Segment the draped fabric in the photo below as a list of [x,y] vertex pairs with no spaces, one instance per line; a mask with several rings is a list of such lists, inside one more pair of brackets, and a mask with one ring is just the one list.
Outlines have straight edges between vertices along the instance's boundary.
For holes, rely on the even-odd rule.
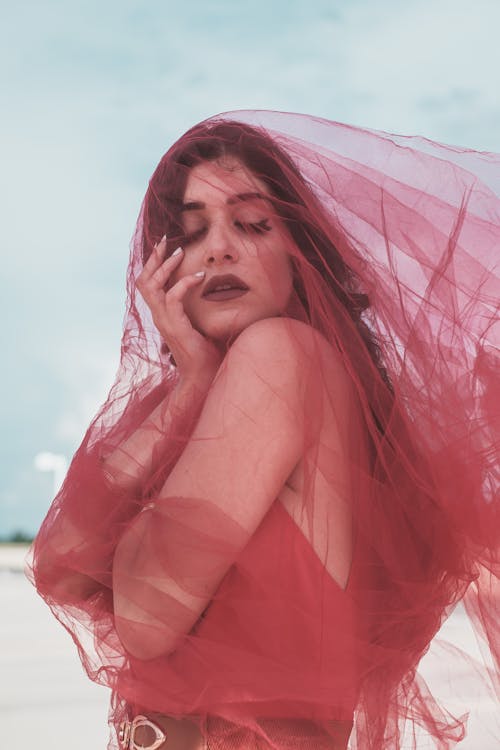
[[[89,678],[112,689],[110,722],[113,729],[128,712],[155,712],[194,720],[214,748],[341,748],[336,732],[354,722],[348,746],[354,750],[398,750],[415,746],[423,735],[439,750],[454,747],[467,731],[466,715],[456,716],[435,698],[417,669],[433,638],[461,600],[483,648],[484,666],[464,656],[461,663],[499,695],[500,654],[499,523],[500,370],[499,361],[500,156],[352,127],[304,115],[259,111],[220,114],[192,128],[166,153],[150,181],[131,246],[120,365],[111,391],[88,429],[31,549],[30,575],[41,596],[72,635]],[[165,233],[168,255],[181,244],[188,260],[207,227],[197,211],[183,212],[186,184],[194,167],[215,163],[234,175],[234,159],[240,160],[266,200],[242,200],[229,209],[236,244],[263,263],[278,234],[293,268],[293,292],[287,308],[274,319],[255,320],[226,343],[225,357],[207,394],[178,405],[179,370],[135,285],[144,265]],[[298,440],[298,483],[272,484],[284,445],[292,433]],[[240,387],[231,375],[234,362],[248,354],[244,370],[260,399],[269,397],[269,423],[263,421],[251,386]],[[127,461],[120,482],[105,466],[120,448]],[[248,456],[231,455],[232,435],[248,435]],[[150,456],[141,451],[138,429],[156,437]],[[265,359],[281,361],[280,376],[266,376]],[[247,257],[240,254],[231,271],[243,276]],[[251,527],[245,520],[254,502],[260,509]],[[124,636],[129,626],[139,634],[136,646]],[[219,465],[225,482],[220,494],[217,473]],[[238,304],[250,306],[252,288]],[[263,344],[247,353],[244,341]],[[108,748],[118,747],[114,731]],[[269,272],[270,286],[280,282]]]

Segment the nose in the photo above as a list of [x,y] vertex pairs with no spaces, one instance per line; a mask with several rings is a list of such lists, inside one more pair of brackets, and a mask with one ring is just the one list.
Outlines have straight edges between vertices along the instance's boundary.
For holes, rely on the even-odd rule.
[[209,265],[216,265],[227,262],[235,262],[239,259],[239,254],[229,230],[222,222],[213,225],[207,239],[206,237],[205,263]]

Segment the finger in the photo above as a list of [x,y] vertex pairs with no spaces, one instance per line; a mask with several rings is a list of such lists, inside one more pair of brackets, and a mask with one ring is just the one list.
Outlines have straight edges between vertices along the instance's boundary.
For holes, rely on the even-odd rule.
[[144,265],[138,278],[142,282],[147,281],[163,262],[164,260],[167,244],[166,235],[164,235],[159,242],[154,245],[151,253],[148,259]]
[[136,284],[143,297],[148,301],[149,299],[165,292],[165,287],[171,274],[180,263],[183,257],[183,253],[182,248],[178,247],[165,261],[161,256],[161,260],[157,268],[152,267],[141,273],[137,280]]
[[179,342],[187,336],[192,336],[194,332],[191,321],[185,311],[183,301],[184,296],[188,290],[199,284],[205,276],[204,270],[185,276],[174,285],[168,293],[158,295],[150,305],[154,321],[172,351],[180,346]]
[[181,263],[184,256],[183,249],[179,246],[169,257],[164,260],[150,277],[156,286],[163,288],[170,276],[178,265]]
[[173,323],[176,319],[186,322],[186,316],[183,305],[183,298],[189,289],[199,284],[205,276],[204,270],[199,272],[185,276],[177,282],[166,292],[159,286],[152,287],[151,282],[141,293],[149,307],[152,313],[154,319],[161,319],[166,323],[165,315]]
[[189,327],[191,325],[185,311],[183,302],[186,294],[190,289],[200,284],[206,273],[202,271],[195,274],[187,275],[177,282],[168,292],[164,294],[161,302],[157,297],[154,301],[151,308],[154,314],[159,314],[166,320],[167,317],[175,329],[175,320],[179,324],[183,325],[189,322]]
[[205,272],[201,271],[182,278],[163,296],[163,311],[158,304],[157,310],[158,318],[162,319],[162,326],[166,334],[165,338],[173,344],[179,341],[179,336],[193,335],[193,330],[192,323],[185,310],[183,302],[185,296],[188,291],[194,287],[200,284],[205,276]]
[[199,271],[195,273],[186,275],[173,285],[170,290],[166,293],[165,298],[166,305],[177,302],[181,302],[188,290],[200,284],[205,277],[205,271]]
[[205,277],[205,271],[199,271],[196,273],[188,274],[174,284],[166,293],[163,300],[163,304],[168,312],[176,316],[185,317],[184,304],[184,298],[189,291],[200,284]]

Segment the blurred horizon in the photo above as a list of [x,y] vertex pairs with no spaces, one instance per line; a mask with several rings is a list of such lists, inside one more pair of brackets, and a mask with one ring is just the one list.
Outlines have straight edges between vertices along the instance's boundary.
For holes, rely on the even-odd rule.
[[498,92],[500,4],[492,0],[412,0],[408,2],[356,0],[320,0],[306,4],[296,0],[239,2],[224,0],[149,1],[123,0],[99,4],[94,0],[47,0],[41,4],[33,0],[4,7],[1,27],[2,87],[7,104],[1,123],[4,222],[3,281],[5,365],[2,369],[3,470],[0,491],[0,539],[19,533],[34,535],[93,416],[106,398],[118,366],[122,320],[125,309],[125,276],[130,240],[149,177],[164,151],[191,125],[218,112],[240,109],[269,109],[302,112],[355,125],[426,138],[471,149],[500,152],[500,102]]

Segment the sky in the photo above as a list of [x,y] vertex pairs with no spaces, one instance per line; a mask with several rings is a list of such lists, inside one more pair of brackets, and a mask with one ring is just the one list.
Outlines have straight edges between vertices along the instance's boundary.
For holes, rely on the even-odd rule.
[[3,7],[0,35],[0,82],[4,103],[0,129],[2,231],[1,300],[4,361],[1,370],[2,463],[0,491],[0,538],[20,529],[33,534],[47,511],[63,472],[100,404],[105,400],[117,369],[125,296],[125,273],[131,236],[149,177],[164,151],[191,125],[217,112],[252,108],[305,112],[341,122],[408,135],[416,135],[477,150],[500,152],[500,50],[497,39],[500,20],[499,0],[291,0],[98,0],[21,0]]

